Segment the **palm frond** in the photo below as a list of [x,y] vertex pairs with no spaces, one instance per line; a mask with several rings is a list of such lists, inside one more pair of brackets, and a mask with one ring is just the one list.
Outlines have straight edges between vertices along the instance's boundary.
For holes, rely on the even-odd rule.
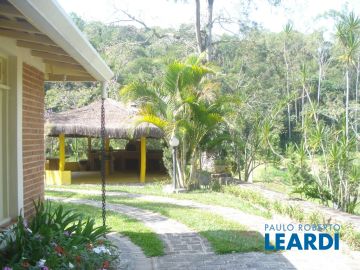
[[179,77],[184,67],[184,64],[178,61],[174,61],[174,62],[169,65],[168,65],[164,80],[164,88],[168,91],[166,92],[171,93],[173,94],[177,91],[178,87],[178,83]]
[[170,124],[169,122],[153,114],[142,113],[140,118],[139,119],[138,123],[144,123],[142,122],[150,123],[158,127],[164,131],[165,131]]

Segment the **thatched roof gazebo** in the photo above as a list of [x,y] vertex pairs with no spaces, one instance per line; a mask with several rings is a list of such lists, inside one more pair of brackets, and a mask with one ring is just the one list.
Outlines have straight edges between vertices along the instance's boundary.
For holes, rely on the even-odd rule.
[[[164,136],[163,131],[154,125],[149,123],[139,123],[139,108],[130,104],[126,104],[110,99],[104,100],[105,114],[105,133],[106,139],[105,146],[105,150],[109,155],[110,151],[110,138],[119,139],[140,140],[140,181],[145,183],[146,163],[146,138],[161,138]],[[68,111],[57,113],[47,113],[45,116],[45,135],[55,137],[59,136],[59,161],[58,165],[59,171],[65,171],[65,137],[88,137],[89,154],[91,151],[91,138],[101,138],[101,99],[86,106]],[[106,174],[110,174],[110,162],[108,158],[106,161]],[[68,181],[71,183],[71,179]]]
[[[57,113],[48,113],[45,117],[45,132],[47,136],[59,136],[60,134],[64,134],[68,137],[100,137],[101,129],[100,115],[101,109],[101,99],[86,106],[68,111]],[[151,123],[139,123],[138,108],[130,104],[126,104],[110,99],[105,99],[105,125],[106,129],[105,133],[107,138],[130,139],[138,139],[142,137],[153,138],[163,138],[163,131]]]

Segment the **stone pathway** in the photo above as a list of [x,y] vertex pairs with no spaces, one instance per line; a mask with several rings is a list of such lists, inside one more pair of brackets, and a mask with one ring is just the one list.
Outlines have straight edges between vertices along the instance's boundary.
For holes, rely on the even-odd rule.
[[[166,197],[148,195],[127,193],[125,192],[116,192],[108,191],[107,196],[113,197],[113,196],[139,199],[150,202],[154,202],[172,204],[179,205],[179,206],[195,208],[211,212],[222,216],[227,219],[237,222],[259,232],[264,236],[264,226],[263,224],[272,222],[272,220],[263,218],[264,217],[249,214],[233,208],[214,205],[210,205],[184,199],[178,199]],[[101,195],[101,191],[95,190],[58,189],[47,189],[49,190],[69,192],[80,194],[89,195]],[[291,221],[284,217],[276,217],[276,222],[287,223]]]
[[[115,204],[107,203],[107,208],[108,210],[121,213],[138,220],[142,222],[153,231],[160,236],[161,240],[165,243],[165,253],[168,254],[214,254],[211,250],[210,245],[207,240],[202,237],[197,233],[183,224],[153,212],[121,204]],[[52,197],[48,196],[47,199],[77,204],[84,204],[96,207],[101,207],[101,202],[92,200],[72,198],[64,198]]]
[[[222,255],[217,255],[212,252],[207,241],[186,226],[155,213],[137,208],[119,204],[108,204],[108,209],[128,215],[141,221],[159,235],[164,242],[166,247],[166,255],[161,257],[156,257],[151,259],[151,265],[152,269],[157,270],[196,269],[200,270],[205,269],[215,270],[222,269],[259,269],[302,269],[306,270],[317,269],[350,269],[360,269],[360,258],[359,254],[344,254],[338,251],[289,251],[280,253],[266,254],[257,252],[247,253],[238,253]],[[280,223],[284,221],[280,220],[267,220],[261,217],[256,216],[244,213],[238,210],[227,207],[223,207],[203,204],[187,200],[182,200],[164,197],[124,193],[120,192],[108,192],[108,196],[122,196],[141,199],[147,201],[169,203],[189,207],[199,208],[208,211],[221,215],[226,218],[240,223],[260,232],[264,233],[263,224],[275,222]],[[67,202],[93,205],[100,208],[101,202],[96,201],[72,198],[62,199],[60,200]],[[93,191],[65,190],[79,193],[92,194],[98,194],[97,191]],[[128,268],[131,269],[147,269],[149,268]]]

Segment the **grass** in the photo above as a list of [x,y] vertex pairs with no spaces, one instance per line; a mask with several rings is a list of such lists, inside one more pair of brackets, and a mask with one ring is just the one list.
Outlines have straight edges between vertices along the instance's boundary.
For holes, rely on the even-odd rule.
[[[211,205],[212,204],[227,207],[231,207],[242,211],[247,213],[264,217],[269,219],[272,217],[271,212],[258,205],[255,205],[248,201],[240,199],[234,195],[230,194],[215,192],[207,190],[199,190],[191,191],[186,193],[172,194],[167,194],[163,192],[163,184],[159,183],[154,183],[141,186],[115,185],[107,186],[107,191],[114,191],[130,193],[149,195],[163,196],[168,197],[179,199],[184,199],[191,200],[202,203]],[[72,185],[70,186],[48,186],[51,187],[61,189],[70,189],[93,190],[101,190],[101,185]]]
[[289,178],[288,173],[286,169],[281,169],[272,165],[266,165],[268,166],[262,165],[264,166],[259,166],[254,172],[254,183],[255,183],[266,188],[270,190],[287,194],[293,196],[293,194],[291,194],[292,188],[291,184],[288,180]]
[[[306,213],[301,207],[292,205],[287,203],[283,203],[279,201],[271,201],[263,196],[262,194],[250,190],[246,190],[240,187],[236,186],[230,186],[224,188],[224,192],[233,194],[233,195],[257,205],[259,205],[269,210],[288,217],[301,223],[318,224],[328,224],[330,219],[322,213],[318,212],[310,212]],[[342,224],[341,231],[341,239],[345,241],[349,246],[355,250],[360,250],[360,232],[354,230],[351,224]]]
[[[171,197],[181,199],[187,199],[197,201],[202,203],[218,205],[228,207],[232,207],[248,213],[265,217],[270,218],[272,214],[270,213],[275,213],[289,217],[299,222],[322,223],[328,223],[328,218],[322,214],[317,212],[307,213],[302,208],[277,201],[272,201],[268,199],[260,193],[249,190],[236,186],[224,186],[223,192],[199,191],[194,191],[183,194],[173,194],[167,195],[162,192],[162,185],[158,183],[141,186],[109,186],[107,190],[114,191],[119,191],[133,193],[154,195]],[[344,224],[342,227],[342,239],[351,247],[356,250],[360,250],[360,232],[353,230],[350,224]],[[60,186],[60,188],[85,189],[99,190],[100,186],[91,185],[91,186],[72,186],[71,187],[67,186]],[[355,211],[356,213],[360,212],[360,204]]]
[[[121,214],[109,211],[107,213],[107,223],[110,224],[112,230],[120,233],[126,236],[136,245],[140,247],[146,256],[151,257],[156,256],[160,256],[164,255],[164,246],[162,242],[156,234],[142,223],[137,220]],[[85,216],[89,216],[95,219],[97,225],[102,225],[102,220],[101,209],[92,206],[84,205],[79,205],[68,203],[51,202],[56,206],[61,204],[66,209],[72,209],[85,215]]]
[[[209,241],[213,249],[216,253],[221,254],[236,252],[245,252],[260,251],[264,252],[264,240],[261,234],[255,231],[251,231],[245,226],[235,222],[224,219],[222,216],[205,211],[166,203],[158,203],[129,198],[109,197],[107,202],[118,204],[123,204],[143,209],[149,210],[178,221],[193,229]],[[56,196],[74,197],[81,198],[100,200],[100,196],[91,196],[78,194],[69,192],[47,191],[47,195]],[[112,224],[110,220],[108,224]]]

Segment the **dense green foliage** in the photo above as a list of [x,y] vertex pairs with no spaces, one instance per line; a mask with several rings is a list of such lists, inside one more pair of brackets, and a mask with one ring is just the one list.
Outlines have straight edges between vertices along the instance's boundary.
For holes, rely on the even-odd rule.
[[28,223],[23,217],[19,216],[17,224],[8,230],[0,234],[0,239],[2,244],[0,250],[0,268],[5,270],[6,266],[10,269],[40,269],[44,270],[49,269],[109,269],[111,262],[117,258],[116,249],[111,246],[110,242],[101,238],[109,232],[109,228],[103,226],[95,227],[95,220],[88,218],[86,219],[81,215],[71,210],[65,210],[61,205],[55,208],[51,207],[50,203],[45,204],[41,202],[35,204],[35,215]]
[[[211,48],[211,63],[200,56],[192,57],[198,54],[195,30],[191,25],[183,25],[177,29],[166,29],[156,28],[156,34],[147,28],[141,29],[131,26],[106,25],[99,22],[87,22],[72,14],[73,19],[112,68],[115,76],[109,87],[109,97],[116,99],[132,99],[142,106],[143,120],[154,123],[166,131],[165,145],[173,133],[181,139],[178,166],[183,186],[197,185],[196,172],[201,170],[201,155],[206,152],[212,157],[228,164],[232,173],[244,181],[252,181],[252,175],[258,166],[269,163],[286,166],[294,191],[352,213],[358,203],[360,179],[359,174],[359,97],[360,57],[359,49],[360,23],[355,13],[335,13],[331,14],[336,24],[336,34],[325,40],[322,30],[307,34],[296,31],[296,27],[289,22],[281,33],[272,33],[249,21],[241,23],[240,33],[214,38]],[[46,102],[48,110],[59,111],[86,104],[99,97],[99,86],[95,84],[66,84],[51,84],[47,86]],[[86,143],[81,143],[78,148],[86,149]]]

